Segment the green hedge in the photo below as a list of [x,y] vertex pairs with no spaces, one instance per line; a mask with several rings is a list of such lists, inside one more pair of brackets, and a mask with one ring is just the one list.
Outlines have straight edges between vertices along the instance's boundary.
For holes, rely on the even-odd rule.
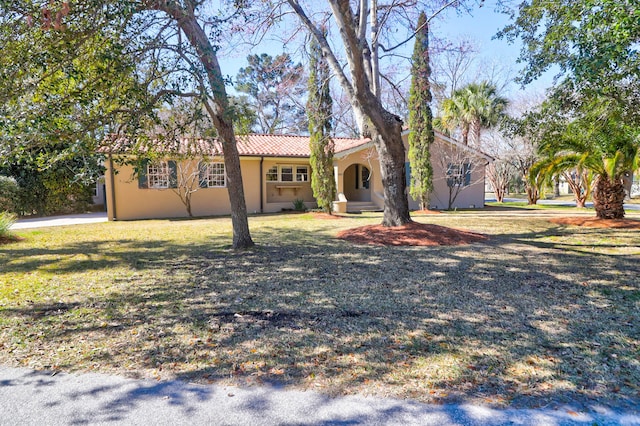
[[14,178],[5,176],[0,176],[0,212],[5,211],[16,212],[18,200],[19,190],[19,186],[17,182]]

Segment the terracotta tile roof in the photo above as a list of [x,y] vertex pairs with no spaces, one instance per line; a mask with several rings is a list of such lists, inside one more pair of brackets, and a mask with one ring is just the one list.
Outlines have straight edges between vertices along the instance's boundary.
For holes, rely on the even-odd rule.
[[[236,136],[239,155],[244,156],[289,157],[305,158],[310,156],[309,141],[309,136],[254,134]],[[157,140],[152,141],[148,144],[138,146],[137,152],[148,152],[150,144],[164,152],[171,153],[198,155],[219,155],[222,151],[220,142],[215,140],[184,138],[177,141],[173,140],[164,142]],[[99,151],[103,153],[125,153],[134,151],[134,147],[129,140],[123,137],[108,139]],[[367,144],[369,139],[343,138],[334,138],[335,148],[336,153],[353,149]]]
[[[249,156],[297,157],[310,157],[309,136],[280,135],[250,134],[251,135],[239,136],[237,144],[240,155]],[[336,153],[358,147],[367,143],[369,139],[341,138],[334,138],[335,148]]]

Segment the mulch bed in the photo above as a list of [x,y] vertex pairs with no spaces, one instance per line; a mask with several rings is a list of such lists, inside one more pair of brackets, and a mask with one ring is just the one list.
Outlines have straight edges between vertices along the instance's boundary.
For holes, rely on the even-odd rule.
[[23,240],[23,238],[15,236],[4,237],[0,236],[0,245],[3,245],[17,242]]
[[364,244],[394,246],[431,246],[454,245],[464,245],[488,240],[488,236],[468,231],[451,228],[430,224],[425,224],[414,222],[398,227],[387,227],[380,225],[372,225],[355,228],[339,232],[337,237],[357,244]]
[[330,214],[322,212],[314,212],[313,214],[315,218],[320,219],[340,219],[344,218],[342,216]]
[[595,228],[613,228],[636,229],[640,229],[640,221],[631,219],[601,219],[593,217],[563,217],[559,218],[555,218],[549,219],[549,221],[556,224],[588,227]]

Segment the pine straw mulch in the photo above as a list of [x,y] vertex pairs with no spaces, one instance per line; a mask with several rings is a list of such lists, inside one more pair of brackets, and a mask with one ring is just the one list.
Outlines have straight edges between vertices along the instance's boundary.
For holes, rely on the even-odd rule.
[[357,244],[366,244],[392,246],[432,246],[455,245],[464,245],[488,240],[488,236],[478,233],[431,224],[427,224],[411,222],[405,225],[396,227],[389,227],[381,225],[369,225],[345,230],[338,233],[337,237]]
[[561,217],[549,219],[549,221],[556,224],[577,226],[593,228],[605,228],[628,229],[640,229],[640,221],[632,219],[602,219],[594,217]]

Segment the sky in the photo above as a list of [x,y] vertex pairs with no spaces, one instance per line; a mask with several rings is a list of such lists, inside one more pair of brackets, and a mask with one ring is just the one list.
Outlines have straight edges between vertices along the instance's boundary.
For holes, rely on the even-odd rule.
[[[446,38],[453,40],[469,37],[478,48],[478,63],[495,63],[512,68],[512,75],[516,76],[522,65],[516,63],[521,46],[519,43],[511,44],[504,40],[493,39],[496,33],[509,23],[509,16],[495,11],[497,0],[485,0],[482,7],[474,7],[470,13],[457,13],[453,11],[445,12],[431,24],[432,37]],[[243,49],[236,49],[231,52],[227,52],[220,60],[223,74],[235,78],[240,68],[246,66],[246,56],[251,53],[259,54],[266,52],[274,56],[283,52],[282,43],[270,41],[256,47],[250,52]],[[518,92],[542,92],[551,85],[553,76],[549,73],[523,89],[514,82],[504,90],[507,97],[518,96]],[[414,45],[410,41],[407,45],[407,56],[410,56]],[[229,92],[234,93],[231,87]]]
[[[515,74],[523,68],[523,64],[518,64],[517,61],[522,44],[517,41],[512,44],[504,40],[494,38],[497,32],[511,22],[509,16],[495,11],[497,0],[485,0],[484,5],[473,9],[470,13],[459,14],[453,13],[447,13],[443,19],[434,23],[433,28],[434,35],[441,36],[447,35],[453,39],[460,37],[469,37],[477,44],[480,56],[488,61],[495,61],[513,66],[513,70]],[[526,91],[542,91],[552,85],[553,73],[548,73],[524,89]],[[510,89],[514,93],[522,90],[515,82]]]

